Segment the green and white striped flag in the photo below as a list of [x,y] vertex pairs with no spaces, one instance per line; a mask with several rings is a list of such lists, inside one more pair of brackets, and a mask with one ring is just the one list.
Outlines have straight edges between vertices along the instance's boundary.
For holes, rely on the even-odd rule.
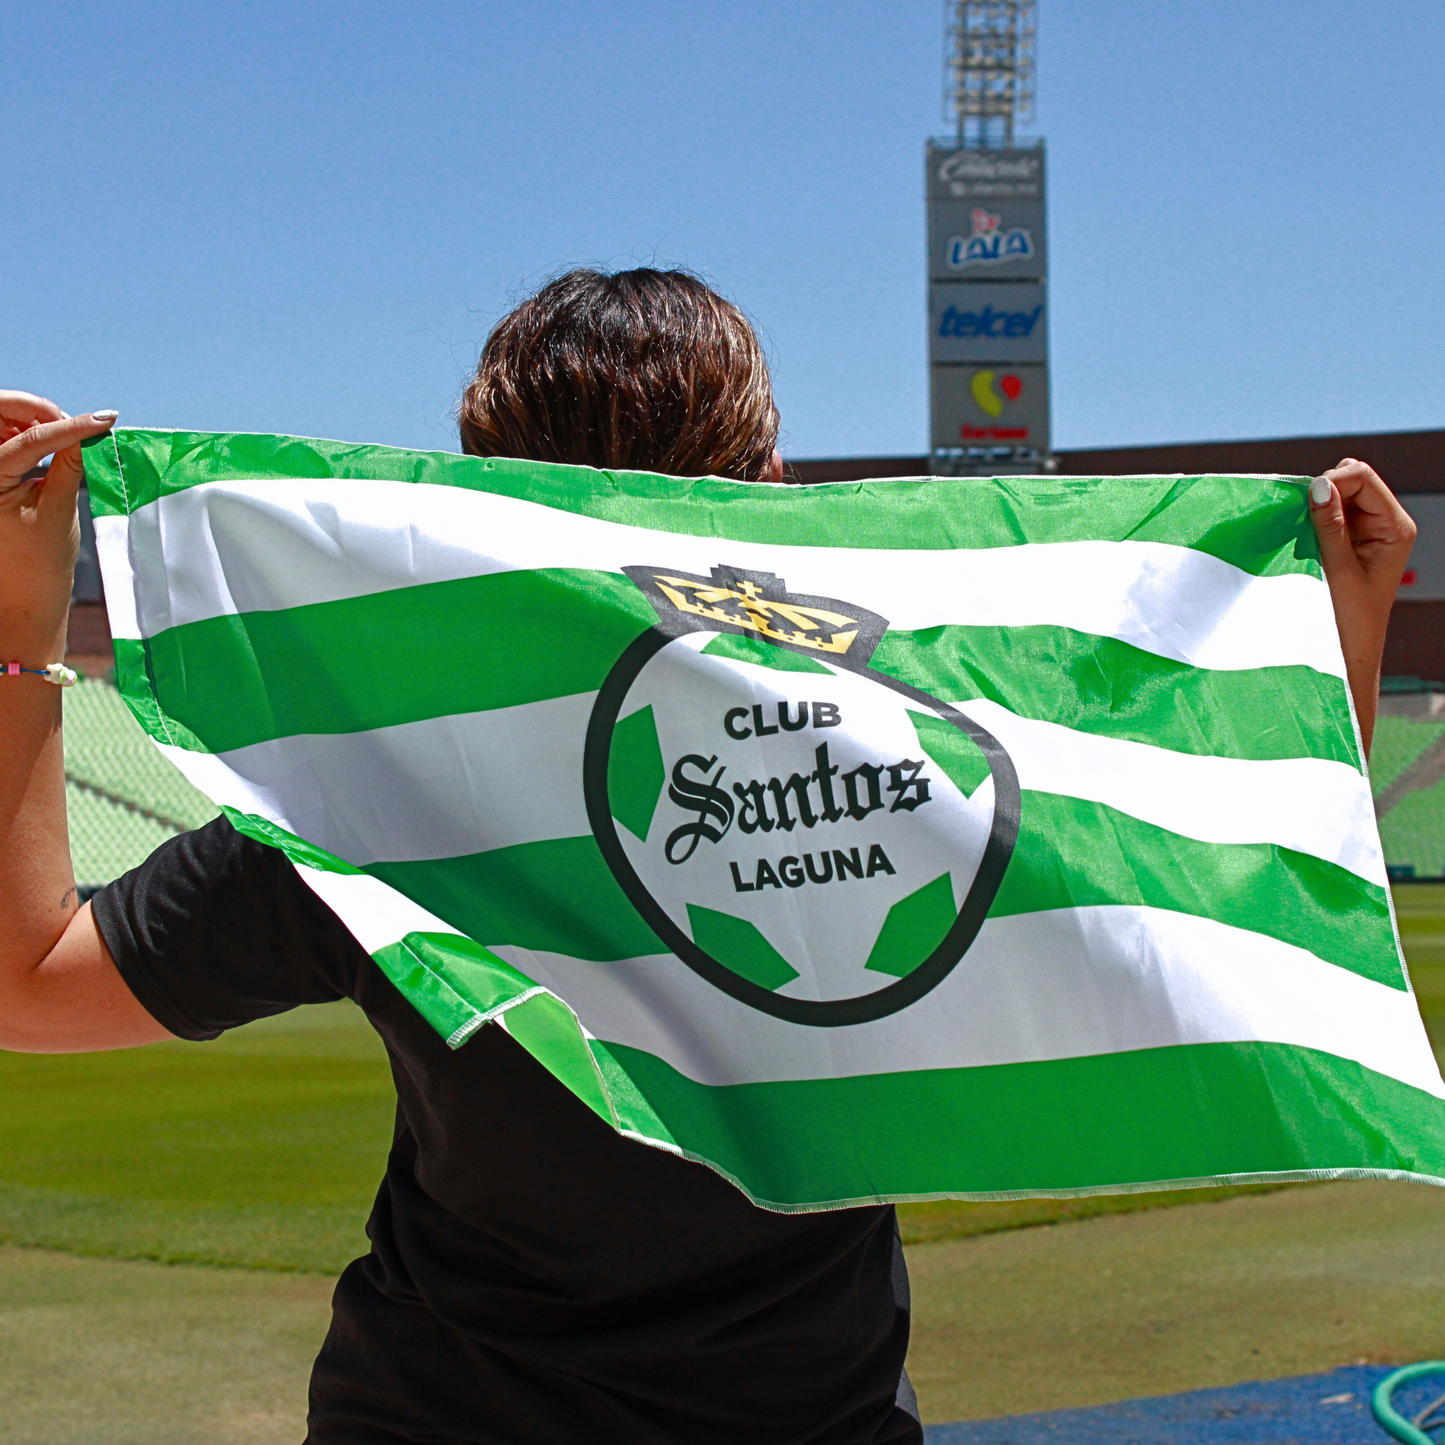
[[122,692],[158,746],[247,833],[283,849],[405,996],[454,1048],[494,1020],[618,1131],[713,1166],[770,1209],[813,1209],[878,1200],[1071,1194],[1256,1179],[1445,1176],[1444,1090],[1404,971],[1338,640],[1299,480],[1279,477],[912,479],[800,488],[689,480],[278,437],[127,430],[85,453]]

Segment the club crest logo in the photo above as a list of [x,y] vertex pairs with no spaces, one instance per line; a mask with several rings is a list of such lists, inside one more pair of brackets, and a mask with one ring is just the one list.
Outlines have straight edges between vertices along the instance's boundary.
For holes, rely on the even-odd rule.
[[601,687],[588,727],[583,783],[590,825],[615,879],[666,948],[709,983],[761,1012],[798,1024],[828,1027],[866,1023],[915,1003],[943,981],[974,940],[1001,881],[1016,839],[1020,799],[1013,764],[996,738],[958,710],[871,664],[888,626],[885,617],[839,599],[791,593],[778,576],[720,565],[703,577],[663,566],[622,569],[653,605],[658,621],[626,650]]
[[950,269],[961,270],[976,266],[988,266],[1029,259],[1034,256],[1034,245],[1029,231],[1021,226],[1001,230],[1001,216],[976,206],[971,212],[971,233],[967,236],[955,236],[947,243],[946,260]]

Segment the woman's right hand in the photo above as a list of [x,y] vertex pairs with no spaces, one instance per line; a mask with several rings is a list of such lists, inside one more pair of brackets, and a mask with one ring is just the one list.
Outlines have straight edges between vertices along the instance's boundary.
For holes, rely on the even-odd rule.
[[[22,391],[0,390],[0,558],[0,652],[29,666],[42,666],[63,656],[63,633],[79,539],[75,500],[83,474],[79,442],[108,432],[117,417],[113,410],[72,417],[46,399]],[[26,482],[25,474],[53,452],[54,459],[44,478]]]

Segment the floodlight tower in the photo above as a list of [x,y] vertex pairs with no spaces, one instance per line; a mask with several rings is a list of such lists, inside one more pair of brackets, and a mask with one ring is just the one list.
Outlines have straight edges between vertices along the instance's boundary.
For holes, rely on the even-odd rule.
[[978,148],[1013,148],[1015,123],[1033,118],[1037,13],[1036,0],[953,0],[948,62],[950,108],[957,123],[957,145]]
[[956,134],[927,145],[932,466],[935,472],[954,474],[1031,473],[1049,469],[1049,398],[1047,353],[1044,150],[1042,140],[1019,141],[1014,128],[1034,117],[1036,0],[949,0],[946,103]]

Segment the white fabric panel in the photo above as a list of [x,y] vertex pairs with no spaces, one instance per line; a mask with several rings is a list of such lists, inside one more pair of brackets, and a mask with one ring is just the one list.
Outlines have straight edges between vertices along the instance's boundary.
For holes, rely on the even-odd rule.
[[[297,735],[211,756],[162,745],[162,751],[195,785],[218,803],[260,815],[354,864],[453,857],[543,839],[588,834],[580,764],[592,693],[507,708],[449,716],[360,733]],[[1383,886],[1385,879],[1366,780],[1349,765],[1321,759],[1245,760],[1186,754],[1021,718],[997,705],[980,699],[960,707],[999,738],[1013,759],[1023,788],[1091,799],[1181,835],[1216,843],[1273,843],[1333,862]]]
[[1387,882],[1368,779],[1347,764],[1316,758],[1253,760],[1181,753],[1134,741],[1084,733],[1053,723],[1022,718],[990,700],[974,700],[957,704],[959,709],[996,735],[1013,758],[1022,788],[1089,799],[1184,836],[1215,843],[1272,843],[1335,863],[1383,887]]
[[761,1013],[716,990],[670,954],[600,964],[508,946],[493,946],[500,956],[565,999],[596,1038],[653,1053],[696,1082],[718,1085],[1009,1064],[1210,1042],[1264,1041],[1313,1049],[1355,1061],[1438,1097],[1445,1092],[1413,995],[1361,977],[1282,941],[1200,917],[1145,907],[1105,906],[991,918],[949,977],[915,1006],[874,1022],[839,1028],[804,1028]]
[[372,955],[414,931],[457,935],[455,929],[385,884],[367,875],[329,872],[306,866],[297,866],[297,874],[337,915],[365,950]]
[[129,531],[127,517],[105,516],[94,519],[97,556],[104,585],[106,610],[112,638],[137,639],[142,636],[136,610],[133,573],[128,553]]
[[590,832],[583,798],[582,753],[594,692],[508,708],[454,715],[351,734],[303,734],[212,755],[157,744],[190,781],[216,802],[263,817],[352,864],[454,857],[543,839],[578,836]]
[[895,631],[949,624],[1016,626],[1053,624],[1122,640],[1155,654],[1202,667],[1232,669],[1301,664],[1342,677],[1345,672],[1325,584],[1301,573],[1259,579],[1200,551],[1162,543],[1079,541],[983,549],[869,550],[763,544],[670,534],[589,518],[509,497],[436,485],[380,481],[311,479],[209,482],[163,498],[132,513],[132,557],[141,557],[139,636],[211,616],[290,607],[507,570],[568,567],[618,571],[625,565],[659,565],[705,575],[720,563],[777,572],[794,591],[854,601],[886,616]]

